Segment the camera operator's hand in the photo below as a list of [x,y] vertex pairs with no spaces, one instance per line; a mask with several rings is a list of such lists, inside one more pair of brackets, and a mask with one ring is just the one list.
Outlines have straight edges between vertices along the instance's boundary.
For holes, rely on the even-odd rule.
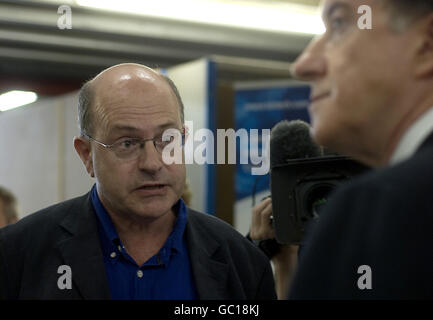
[[272,202],[271,198],[266,198],[266,199],[254,206],[252,210],[252,221],[250,231],[250,236],[252,240],[263,240],[275,238],[275,232],[272,225],[271,214],[272,216]]
[[[286,299],[289,288],[297,266],[297,257],[299,246],[295,245],[280,245],[280,248],[276,254],[272,256],[271,260],[274,266],[274,277],[278,299]],[[250,231],[250,238],[255,241],[273,239],[275,238],[275,231],[272,224],[272,202],[271,198],[267,198],[262,201],[253,207],[252,212],[252,219]]]

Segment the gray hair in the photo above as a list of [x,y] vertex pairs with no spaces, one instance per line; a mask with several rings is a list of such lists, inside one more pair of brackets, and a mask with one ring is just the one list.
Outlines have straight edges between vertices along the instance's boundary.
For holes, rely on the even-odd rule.
[[0,186],[0,201],[2,201],[4,205],[4,212],[7,223],[11,223],[13,221],[18,220],[18,216],[17,203],[16,197],[8,190],[5,188]]
[[413,23],[429,14],[433,13],[433,0],[381,0],[383,5],[385,9],[389,11],[390,15],[391,23],[391,27],[396,31],[403,31]]
[[92,103],[94,99],[94,91],[92,87],[91,79],[82,86],[79,92],[78,105],[78,123],[81,134],[93,134],[93,118],[91,110]]
[[179,105],[180,111],[181,123],[184,124],[184,105],[182,99],[178,90],[174,82],[167,76],[163,74],[160,75],[167,81],[165,82],[167,82],[174,93],[177,99]]
[[[93,134],[94,126],[94,116],[92,110],[92,106],[94,99],[94,92],[92,83],[92,79],[83,84],[79,92],[78,103],[78,124],[81,134]],[[167,82],[174,93],[178,102],[180,110],[180,116],[182,124],[184,124],[184,105],[179,92],[176,86],[172,80],[166,75],[160,74],[161,77]]]

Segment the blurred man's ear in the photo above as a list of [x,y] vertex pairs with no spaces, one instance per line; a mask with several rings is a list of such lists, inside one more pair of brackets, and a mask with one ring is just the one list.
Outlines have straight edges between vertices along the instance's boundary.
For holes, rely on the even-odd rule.
[[416,65],[415,74],[418,77],[424,77],[433,76],[433,13],[427,16],[419,27],[420,29],[420,43],[419,47],[417,51],[417,61]]
[[91,146],[89,140],[85,139],[81,137],[74,137],[74,142],[73,140],[74,147],[76,151],[80,157],[82,161],[85,166],[87,171],[91,177],[94,177],[93,160],[92,162]]

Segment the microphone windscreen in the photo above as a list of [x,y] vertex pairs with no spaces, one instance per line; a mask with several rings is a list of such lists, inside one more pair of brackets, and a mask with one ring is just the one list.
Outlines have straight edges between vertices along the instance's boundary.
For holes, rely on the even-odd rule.
[[310,133],[310,125],[302,120],[294,120],[290,121],[284,120],[277,123],[271,130],[270,145],[270,154],[271,168],[280,165],[286,164],[288,160],[318,157],[323,156],[323,151],[321,147],[314,142]]

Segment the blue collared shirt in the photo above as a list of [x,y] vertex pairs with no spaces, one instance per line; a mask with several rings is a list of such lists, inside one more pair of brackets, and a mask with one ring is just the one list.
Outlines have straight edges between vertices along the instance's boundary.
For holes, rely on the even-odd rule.
[[187,217],[185,205],[181,198],[175,207],[178,208],[177,217],[172,231],[160,251],[139,267],[126,251],[121,242],[110,216],[99,199],[95,185],[91,192],[91,200],[97,216],[99,236],[112,299],[118,300],[122,299],[133,300],[184,300],[197,299],[197,295],[184,234]]

